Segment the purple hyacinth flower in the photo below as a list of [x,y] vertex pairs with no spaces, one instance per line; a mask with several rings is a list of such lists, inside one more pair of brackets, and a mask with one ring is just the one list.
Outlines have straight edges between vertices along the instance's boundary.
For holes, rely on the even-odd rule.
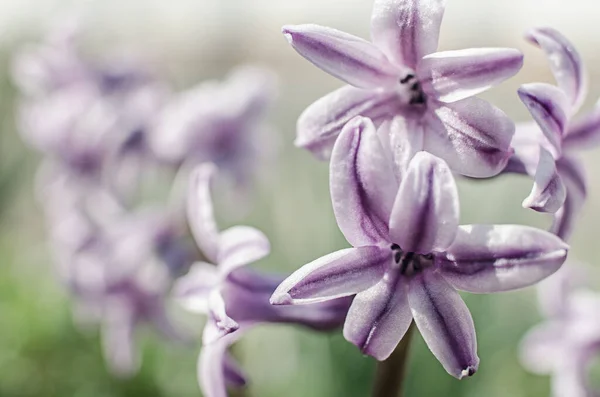
[[518,124],[512,144],[516,152],[510,160],[505,172],[516,172],[534,177],[534,185],[530,195],[523,201],[523,206],[537,211],[554,213],[554,223],[551,230],[565,240],[572,232],[575,215],[585,200],[587,185],[583,168],[576,156],[577,150],[595,147],[600,143],[600,106],[577,120],[573,117],[585,99],[587,91],[587,75],[581,58],[575,48],[562,34],[551,28],[538,28],[530,31],[526,36],[527,40],[544,49],[559,87],[541,83],[525,84],[519,90],[519,95],[536,122]]
[[[483,48],[436,52],[440,26],[445,7],[445,0],[375,0],[371,24],[372,43],[340,31],[315,25],[284,26],[283,33],[297,52],[323,70],[349,84],[317,101],[306,109],[298,121],[296,145],[307,149],[322,159],[329,158],[334,142],[345,124],[357,115],[371,118],[376,126],[386,130],[394,141],[396,135],[410,134],[413,152],[424,150],[445,160],[454,171],[473,177],[488,177],[500,173],[511,154],[510,141],[514,132],[514,124],[503,112],[487,102],[471,96],[478,94],[514,75],[522,66],[522,54],[515,49],[501,48]],[[405,123],[391,123],[397,115],[406,119]]]
[[278,305],[313,303],[356,294],[344,325],[344,336],[366,353],[382,361],[389,356],[414,320],[430,349],[449,374],[459,378],[473,374],[478,366],[475,331],[471,314],[455,289],[476,293],[487,293],[511,290],[531,285],[555,272],[566,259],[567,246],[557,237],[547,232],[529,227],[513,225],[459,225],[459,206],[457,189],[450,170],[444,161],[426,152],[417,152],[399,181],[394,178],[392,155],[380,144],[374,124],[369,119],[357,118],[346,125],[335,143],[330,164],[330,187],[334,212],[340,229],[352,247],[329,254],[302,267],[281,284],[270,299],[272,303]]

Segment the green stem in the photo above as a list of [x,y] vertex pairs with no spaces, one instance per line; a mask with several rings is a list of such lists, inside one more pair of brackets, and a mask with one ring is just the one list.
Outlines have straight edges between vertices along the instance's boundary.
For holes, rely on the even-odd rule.
[[405,375],[407,368],[408,355],[409,347],[414,327],[414,321],[390,357],[385,361],[378,363],[376,371],[373,389],[371,397],[402,397]]

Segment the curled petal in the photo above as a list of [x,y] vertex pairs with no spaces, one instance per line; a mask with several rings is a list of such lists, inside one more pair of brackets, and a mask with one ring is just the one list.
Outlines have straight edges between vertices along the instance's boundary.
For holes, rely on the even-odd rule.
[[409,284],[408,300],[416,324],[429,348],[449,374],[459,379],[472,375],[478,370],[479,360],[477,353],[477,344],[474,325],[470,312],[458,293],[435,271],[425,271],[412,278]]
[[568,157],[563,157],[556,162],[558,172],[567,190],[566,199],[561,209],[555,213],[553,222],[550,231],[565,240],[569,238],[573,230],[575,222],[587,195],[587,185],[584,168],[581,163],[575,159]]
[[220,236],[218,260],[220,273],[225,275],[237,268],[259,260],[268,255],[270,251],[270,244],[268,238],[260,231],[252,227],[246,226],[234,226],[222,232]]
[[559,210],[566,198],[566,190],[561,178],[557,171],[555,161],[552,155],[544,148],[540,147],[539,161],[535,176],[533,188],[529,196],[524,200],[522,204],[524,208],[530,208],[540,212],[548,212],[553,213]]
[[446,0],[375,0],[371,23],[371,30],[373,42],[386,53],[389,58],[399,65],[404,65],[414,70],[423,56],[432,53],[437,49],[440,26],[445,8]]
[[502,173],[516,173],[529,176],[534,177],[538,166],[540,154],[540,148],[544,145],[548,145],[547,140],[536,123],[533,121],[530,122],[518,123],[511,143],[514,153],[510,158],[506,167]]
[[285,304],[299,304],[319,302],[356,294],[369,288],[378,282],[383,276],[386,267],[392,260],[392,252],[389,248],[371,247],[350,248],[335,252],[320,258],[304,266],[295,272],[280,284],[271,297],[271,303],[276,305]]
[[[242,373],[237,370],[237,364],[234,368],[231,364],[231,360],[228,356],[227,349],[241,337],[243,333],[241,329],[240,331],[226,336],[214,343],[210,345],[203,346],[198,359],[198,380],[202,393],[207,397],[227,397],[227,385],[237,387],[245,385],[245,378]],[[234,372],[231,371],[235,368]]]
[[215,342],[219,339],[239,329],[239,324],[228,316],[226,311],[225,302],[219,290],[215,289],[209,294],[209,317],[204,329],[203,336],[203,344],[207,345]]
[[561,239],[548,232],[527,226],[505,225],[461,225],[453,244],[447,250],[447,259],[440,260],[439,265],[441,273],[452,285],[459,289],[475,293],[489,293],[505,291],[521,288],[534,284],[556,272],[566,259],[568,247]]
[[466,176],[478,178],[484,178],[494,176],[504,169],[512,153],[510,146],[515,127],[513,122],[504,112],[485,101],[478,98],[472,97],[450,104],[438,104],[433,110],[433,114],[426,115],[424,150],[429,152],[445,160],[452,170]]
[[184,276],[176,280],[173,289],[173,296],[184,308],[192,312],[204,314],[208,314],[208,305],[210,293],[219,285],[221,278],[217,269],[214,265],[203,262],[198,262],[193,264],[189,272]]
[[504,48],[476,48],[462,50],[439,52],[425,56],[419,64],[417,73],[426,93],[443,102],[454,102],[480,93],[515,75],[521,69],[523,62],[523,54],[516,49]]
[[387,240],[389,231],[388,222],[397,189],[397,184],[393,176],[392,164],[383,149],[373,124],[369,119],[359,117],[351,121],[344,129],[335,144],[330,165],[330,188],[334,213],[341,231],[352,246],[374,245]]
[[187,212],[189,225],[195,240],[205,256],[214,263],[218,261],[219,243],[219,235],[214,217],[210,186],[212,178],[216,171],[216,166],[211,163],[204,163],[193,170],[190,176],[187,205]]
[[577,111],[584,100],[587,93],[587,77],[583,62],[579,54],[573,45],[560,33],[554,29],[550,28],[535,28],[526,33],[526,39],[532,43],[537,45],[545,51],[553,73],[558,84],[562,91],[566,93],[573,113]]
[[375,285],[367,290],[357,294],[351,306],[345,323],[343,332],[346,339],[358,347],[362,353],[370,355],[381,361],[389,357],[405,334],[412,321],[412,315],[408,303],[406,278],[395,270]]
[[600,105],[597,105],[594,110],[584,116],[583,118],[573,121],[569,126],[568,132],[563,142],[563,150],[584,149],[596,148],[600,142]]
[[398,192],[390,220],[390,236],[393,242],[397,243],[405,251],[426,254],[447,248],[455,238],[459,217],[459,205],[457,188],[451,172],[445,162],[426,152],[418,152],[411,162],[405,178],[402,182]]
[[370,118],[376,125],[398,113],[401,105],[395,92],[387,92],[360,89],[350,86],[345,86],[321,98],[308,107],[299,117],[297,125],[297,136],[295,142],[295,146],[307,149],[320,159],[325,160],[329,159],[334,144],[343,127],[356,116],[362,116]]
[[334,29],[312,24],[305,25],[284,26],[282,32],[297,52],[311,62],[328,73],[354,86],[361,88],[372,88],[394,84],[398,78],[395,68],[389,63],[385,55],[374,45],[358,37]]

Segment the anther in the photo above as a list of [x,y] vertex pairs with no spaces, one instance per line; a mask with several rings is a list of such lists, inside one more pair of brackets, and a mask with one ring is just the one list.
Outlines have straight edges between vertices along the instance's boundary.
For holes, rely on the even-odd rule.
[[402,84],[406,84],[407,83],[414,78],[415,78],[415,75],[411,74],[409,74],[400,80],[401,85]]

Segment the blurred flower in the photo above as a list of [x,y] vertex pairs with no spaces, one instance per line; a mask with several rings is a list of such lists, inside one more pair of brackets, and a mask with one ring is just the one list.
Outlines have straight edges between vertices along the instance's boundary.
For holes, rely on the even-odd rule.
[[[425,150],[445,160],[454,171],[473,177],[489,177],[498,173],[504,168],[511,154],[510,141],[514,132],[514,124],[503,112],[485,101],[472,97],[514,75],[522,66],[522,54],[515,49],[501,48],[483,48],[441,52],[436,52],[440,26],[446,1],[438,0],[413,1],[403,0],[375,0],[371,28],[373,43],[340,31],[315,25],[285,26],[283,32],[293,48],[318,67],[349,84],[315,102],[299,117],[296,145],[308,149],[320,158],[328,158],[336,138],[345,124],[355,116],[369,117],[385,134],[389,134],[393,147],[411,145],[411,156],[396,160],[405,163],[418,151]],[[403,122],[393,122],[396,117],[404,118]]]
[[314,303],[356,294],[345,322],[344,336],[366,353],[382,361],[388,358],[408,329],[413,319],[430,349],[449,374],[459,378],[472,375],[478,368],[475,331],[471,315],[456,289],[477,293],[489,293],[511,290],[531,285],[552,274],[561,266],[567,256],[567,246],[557,237],[547,232],[529,227],[513,225],[458,225],[459,215],[458,193],[450,169],[442,160],[426,152],[419,152],[413,158],[400,183],[394,177],[392,156],[381,144],[374,125],[370,120],[358,117],[347,124],[335,143],[330,164],[330,185],[334,213],[341,231],[354,248],[344,249],[318,259],[296,271],[278,287],[270,301],[278,305]]
[[586,195],[587,185],[583,167],[575,155],[578,149],[597,147],[600,142],[600,106],[576,121],[572,116],[578,111],[586,96],[587,90],[587,75],[581,58],[573,45],[559,32],[550,28],[538,28],[530,31],[526,36],[527,40],[543,49],[549,59],[558,87],[543,83],[524,84],[519,90],[519,95],[536,122],[518,124],[512,144],[516,152],[510,160],[505,172],[515,172],[528,175],[534,178],[534,186],[529,196],[524,201],[522,205],[538,211],[554,213],[554,223],[551,230],[563,239],[568,238],[571,234],[576,213],[584,202]]

